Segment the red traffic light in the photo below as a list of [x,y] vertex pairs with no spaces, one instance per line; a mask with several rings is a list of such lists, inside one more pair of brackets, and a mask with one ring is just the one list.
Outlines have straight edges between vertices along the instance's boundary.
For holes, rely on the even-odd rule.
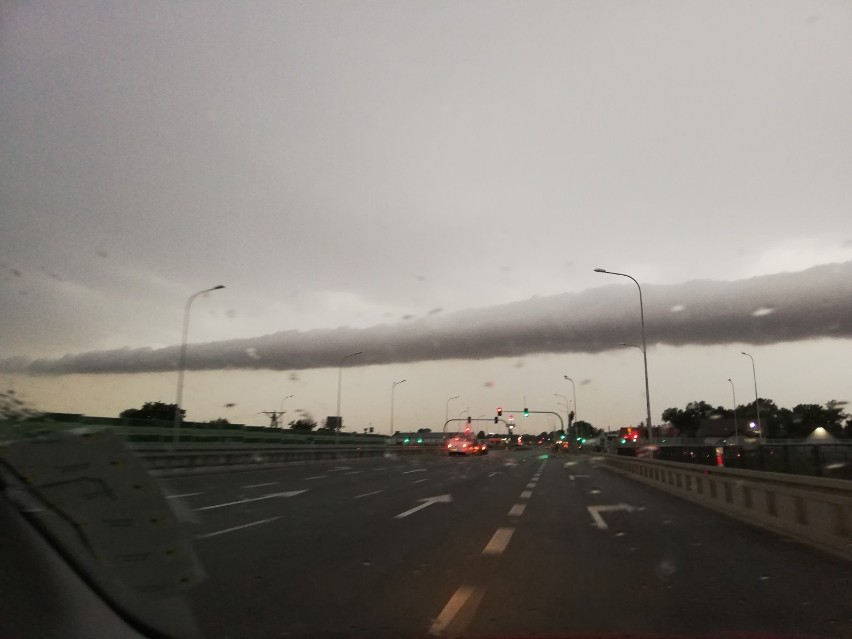
[[502,417],[502,409],[501,407],[497,407],[497,415],[498,417]]

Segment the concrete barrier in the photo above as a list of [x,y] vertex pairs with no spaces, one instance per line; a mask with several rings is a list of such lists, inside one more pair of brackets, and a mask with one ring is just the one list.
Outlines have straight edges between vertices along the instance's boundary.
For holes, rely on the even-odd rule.
[[613,455],[601,455],[593,458],[613,470],[739,519],[790,537],[852,561],[852,482],[844,480],[799,476],[787,474],[698,466],[683,463],[621,457]]

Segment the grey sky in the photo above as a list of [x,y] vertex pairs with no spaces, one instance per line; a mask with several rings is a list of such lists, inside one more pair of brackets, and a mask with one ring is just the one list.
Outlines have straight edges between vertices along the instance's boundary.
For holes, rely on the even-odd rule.
[[[222,282],[229,287],[195,303],[193,341],[248,339],[281,331],[370,327],[478,309],[617,284],[591,272],[596,265],[632,274],[649,287],[702,279],[726,281],[852,261],[852,5],[846,2],[737,2],[474,2],[6,3],[0,12],[0,303],[5,311],[0,336],[5,355],[41,358],[116,348],[165,348],[177,344],[184,299],[194,291]],[[789,396],[789,402],[826,400],[820,393],[848,389],[848,340]],[[407,410],[425,422],[444,394],[437,374]],[[55,382],[12,376],[8,380],[57,411]],[[602,391],[597,419],[618,421],[624,414]],[[319,414],[334,371],[324,371],[310,409]],[[198,416],[216,413],[219,401],[189,393]],[[384,413],[383,392],[356,413],[362,421]],[[171,378],[164,374],[151,391],[169,400]],[[637,372],[616,366],[610,375],[629,385]],[[672,395],[680,403],[703,396],[697,382],[693,395]],[[449,362],[453,373],[465,379],[465,363]],[[85,379],[64,380],[79,396]],[[528,361],[529,385],[541,383]],[[705,348],[689,347],[696,359],[707,357]]]

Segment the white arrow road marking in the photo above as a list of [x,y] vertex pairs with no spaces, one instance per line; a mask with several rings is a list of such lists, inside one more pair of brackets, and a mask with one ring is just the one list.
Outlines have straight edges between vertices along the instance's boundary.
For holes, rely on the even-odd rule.
[[196,511],[201,511],[221,508],[224,507],[262,500],[279,497],[292,497],[308,491],[306,490],[296,490],[298,491],[293,491],[274,493],[254,498],[250,498],[241,500],[197,508]]
[[435,503],[448,503],[452,502],[451,494],[446,494],[438,496],[420,499],[421,504],[420,505],[396,515],[393,519],[401,519],[410,515]]
[[601,516],[601,512],[625,511],[630,512],[637,510],[634,506],[622,503],[621,504],[611,505],[589,506],[587,508],[594,521],[595,524],[599,529],[604,530],[608,529],[608,526]]

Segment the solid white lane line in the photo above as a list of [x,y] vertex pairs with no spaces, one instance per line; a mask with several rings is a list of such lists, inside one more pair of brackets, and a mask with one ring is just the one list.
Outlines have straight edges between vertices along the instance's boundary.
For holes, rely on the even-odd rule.
[[305,478],[306,481],[319,479],[326,478],[327,478],[327,475],[319,475],[321,476],[316,476]]
[[242,486],[242,488],[253,488],[266,486],[278,484],[280,482],[267,482],[265,483],[264,483],[249,485]]
[[242,529],[266,523],[279,519],[280,517],[276,516],[276,517],[269,518],[234,527],[210,533],[195,536],[196,539],[202,539],[220,535]]
[[525,490],[520,494],[520,498],[523,499],[529,499],[532,495],[532,491],[530,490]]
[[359,499],[373,495],[383,492],[383,490],[376,490],[378,491],[374,491],[362,494],[355,497],[353,498],[355,499]]
[[404,474],[409,474],[417,472],[426,472],[427,469],[425,468],[420,468],[416,469],[403,472],[401,473]]
[[344,475],[351,475],[358,474],[362,471],[352,471],[344,473]]
[[471,586],[461,585],[450,599],[441,612],[436,620],[432,623],[428,634],[438,636],[442,635],[455,618],[464,605],[477,590]]
[[202,492],[196,492],[194,493],[189,493],[173,495],[166,495],[166,499],[175,499],[194,496],[205,494]]
[[518,517],[522,515],[525,509],[526,504],[515,504],[508,513],[508,516]]
[[499,555],[504,552],[515,530],[514,528],[508,527],[500,527],[494,534],[491,539],[481,553],[487,555]]
[[231,502],[207,506],[195,509],[197,511],[211,510],[234,505],[262,500],[279,497],[292,497],[308,491],[304,490],[300,490],[296,491],[274,493],[258,497],[245,499]]
[[413,482],[411,483],[415,484],[424,482],[429,480],[426,478],[422,479],[420,479]]

